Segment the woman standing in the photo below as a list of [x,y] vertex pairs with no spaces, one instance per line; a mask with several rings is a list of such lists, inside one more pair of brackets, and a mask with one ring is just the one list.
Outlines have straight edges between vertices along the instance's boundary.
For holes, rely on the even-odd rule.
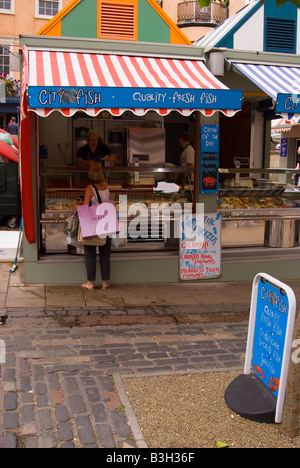
[[[102,290],[106,290],[110,286],[108,282],[110,279],[110,263],[111,243],[111,239],[108,235],[104,246],[84,246],[85,256],[85,262],[87,274],[87,282],[81,285],[82,288],[90,290],[94,290],[94,284],[96,277],[96,271],[97,249],[99,247],[100,259],[100,267],[102,278]],[[89,170],[88,175],[90,181],[98,191],[101,201],[104,202],[109,200],[109,190],[105,180],[103,174],[100,164],[93,164]],[[97,195],[92,185],[88,185],[85,191],[84,204],[97,203],[98,201]]]

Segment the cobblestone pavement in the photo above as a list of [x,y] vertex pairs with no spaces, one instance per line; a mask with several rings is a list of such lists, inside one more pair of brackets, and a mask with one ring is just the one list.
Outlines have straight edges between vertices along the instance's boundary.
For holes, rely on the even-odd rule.
[[1,357],[5,349],[6,363],[0,366],[1,383],[0,388],[0,448],[74,448],[87,447],[112,448],[137,447],[136,441],[122,404],[115,382],[123,375],[145,375],[201,372],[205,370],[243,368],[248,323],[246,315],[235,315],[240,321],[232,321],[220,312],[220,323],[198,314],[174,315],[156,311],[151,315],[143,314],[140,309],[122,321],[116,310],[107,315],[80,315],[63,310],[13,309],[7,311],[8,318],[3,318],[0,327]]

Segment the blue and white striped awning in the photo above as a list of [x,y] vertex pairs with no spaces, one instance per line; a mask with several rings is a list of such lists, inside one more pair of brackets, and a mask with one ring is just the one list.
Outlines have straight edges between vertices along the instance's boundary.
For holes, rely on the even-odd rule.
[[243,63],[233,63],[233,65],[267,94],[275,100],[276,100],[279,93],[290,94],[296,94],[300,92],[300,68],[296,67],[278,66]]
[[286,66],[268,65],[245,63],[232,63],[237,69],[277,102],[276,111],[281,114],[285,113],[294,114],[300,114],[300,63],[299,67],[293,66]]
[[263,8],[263,3],[258,0],[253,0],[238,11],[208,33],[198,40],[194,42],[194,46],[203,47],[228,47],[228,41],[234,41],[233,37],[236,32],[245,24],[258,9]]

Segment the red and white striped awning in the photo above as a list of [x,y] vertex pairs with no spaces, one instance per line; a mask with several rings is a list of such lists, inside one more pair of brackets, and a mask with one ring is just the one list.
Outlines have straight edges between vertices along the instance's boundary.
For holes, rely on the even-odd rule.
[[[29,50],[28,87],[72,87],[149,88],[166,88],[223,90],[229,89],[212,74],[201,60],[191,60],[167,58],[126,56],[90,53],[46,51]],[[73,116],[76,112],[83,111],[90,116],[94,117],[104,110],[109,111],[113,116],[118,116],[128,110],[132,111],[137,115],[143,115],[150,110],[154,110],[161,115],[166,115],[174,109],[142,108],[84,108],[68,108],[29,108],[40,116],[45,117],[58,110],[67,117]],[[197,110],[208,116],[219,110],[228,116],[234,115],[239,110],[218,109],[186,109],[175,109],[187,116]]]
[[290,119],[282,118],[273,120],[272,123],[271,128],[272,132],[280,133],[285,132],[289,132],[292,128],[293,126],[298,125],[299,125],[300,121],[300,117],[298,116],[294,116]]

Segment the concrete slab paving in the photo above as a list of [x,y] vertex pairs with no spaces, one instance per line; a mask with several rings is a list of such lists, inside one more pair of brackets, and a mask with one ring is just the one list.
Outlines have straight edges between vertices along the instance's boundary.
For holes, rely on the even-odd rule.
[[60,307],[63,305],[70,307],[83,307],[86,305],[84,299],[81,289],[76,286],[71,285],[65,286],[61,286],[45,285],[45,305],[48,307]]
[[[142,283],[138,284],[113,284],[107,291],[102,291],[98,285],[93,292],[82,289],[79,285],[29,285],[24,285],[23,280],[23,263],[18,268],[14,273],[9,274],[10,264],[0,263],[0,272],[2,279],[0,286],[0,307],[59,307],[66,308],[70,307],[79,308],[89,307],[93,308],[98,307],[102,309],[107,308],[137,307],[148,308],[175,306],[184,310],[185,305],[195,308],[219,306],[234,308],[240,305],[247,306],[251,302],[252,281],[230,282],[165,283],[161,284]],[[300,280],[285,281],[294,291],[297,297],[300,297]]]
[[19,283],[15,283],[7,289],[5,307],[40,307],[44,306],[46,302],[45,288],[43,285],[39,285],[27,286]]
[[93,291],[83,290],[82,293],[84,297],[85,305],[88,307],[98,306],[101,307],[109,306],[111,307],[116,306],[120,306],[118,307],[124,306],[124,301],[120,294],[118,286],[114,286],[106,290],[101,290],[101,287],[97,288]]

